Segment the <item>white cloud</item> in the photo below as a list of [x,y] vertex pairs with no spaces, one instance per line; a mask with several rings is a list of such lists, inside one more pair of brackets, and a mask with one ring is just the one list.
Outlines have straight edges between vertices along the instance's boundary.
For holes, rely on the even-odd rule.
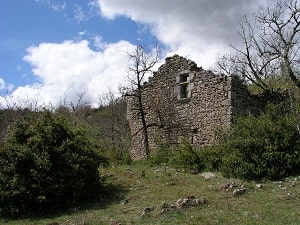
[[98,35],[95,35],[92,37],[93,41],[93,46],[97,49],[99,50],[105,48],[105,45],[103,41],[102,36]]
[[[64,14],[64,16],[71,17],[77,21],[77,23],[79,23],[87,21],[93,17],[99,15],[99,9],[97,6],[97,0],[74,1],[72,0],[70,1],[66,0],[35,0],[37,3],[46,5],[47,6],[53,10]],[[69,11],[70,9],[71,13],[70,15]]]
[[75,4],[74,9],[73,11],[75,20],[79,23],[83,21],[84,20],[86,16],[84,12],[82,7],[78,5],[76,5]]
[[13,85],[11,84],[7,84],[1,77],[0,80],[0,93],[4,94],[2,93],[5,92],[9,92],[13,89]]
[[80,31],[79,33],[78,31],[78,35],[85,35],[86,31]]
[[0,78],[0,90],[4,89],[5,85],[5,84],[4,80]]
[[77,41],[85,40],[85,39],[90,41],[90,46],[97,50],[101,50],[104,49],[107,43],[104,41],[102,36],[98,34],[88,32],[88,31],[85,30],[83,31],[78,32],[77,37],[74,39]]
[[40,105],[55,105],[66,98],[67,101],[77,101],[80,94],[85,93],[85,97],[90,100],[91,104],[96,105],[99,95],[106,93],[110,89],[116,92],[119,85],[126,83],[126,73],[128,65],[128,52],[132,51],[134,46],[125,41],[120,41],[116,43],[102,45],[103,47],[102,51],[95,51],[90,48],[88,40],[77,41],[79,42],[70,41],[66,41],[62,43],[43,43],[37,46],[33,46],[27,49],[27,54],[24,58],[33,68],[33,74],[41,81],[37,84],[18,87],[8,98],[12,101],[25,103],[35,101]]
[[84,4],[80,5],[76,4],[74,4],[73,9],[73,16],[75,20],[79,23],[90,20],[92,18],[99,15],[97,4],[97,0],[89,0],[89,1],[86,5]]
[[118,16],[126,16],[137,22],[150,26],[151,32],[163,43],[167,45],[170,49],[169,55],[176,53],[187,57],[197,62],[201,66],[207,67],[212,65],[215,61],[216,55],[221,54],[228,50],[229,43],[237,41],[239,25],[242,19],[245,14],[250,14],[257,10],[260,4],[272,1],[270,0],[186,0],[165,0],[161,1],[141,0],[98,0],[102,16],[112,19]]
[[49,0],[36,0],[36,2],[43,4],[45,4],[49,6],[49,7],[55,11],[60,12],[64,11],[67,5],[65,1],[60,1],[62,0],[57,1]]

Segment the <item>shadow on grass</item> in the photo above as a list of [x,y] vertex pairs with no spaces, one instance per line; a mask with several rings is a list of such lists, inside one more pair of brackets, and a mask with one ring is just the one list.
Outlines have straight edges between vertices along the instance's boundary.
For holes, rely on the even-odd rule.
[[[98,195],[94,198],[77,204],[64,209],[60,209],[47,213],[40,215],[34,213],[31,215],[24,215],[16,217],[10,218],[12,217],[0,217],[0,223],[2,222],[7,223],[12,222],[20,220],[25,220],[34,222],[42,220],[54,220],[59,217],[65,216],[69,216],[74,214],[91,210],[97,210],[104,209],[108,207],[113,204],[119,203],[123,200],[125,195],[128,191],[127,188],[119,184],[112,184],[107,181],[101,188]],[[47,223],[53,225],[60,223]]]

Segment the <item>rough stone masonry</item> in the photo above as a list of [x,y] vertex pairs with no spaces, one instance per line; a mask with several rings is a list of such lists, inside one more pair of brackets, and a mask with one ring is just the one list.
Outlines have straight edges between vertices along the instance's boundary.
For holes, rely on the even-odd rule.
[[[229,127],[236,116],[256,112],[267,103],[264,99],[250,94],[247,88],[237,76],[233,76],[217,75],[210,71],[207,71],[198,66],[195,62],[180,56],[174,55],[175,56],[166,58],[165,63],[159,67],[158,71],[154,73],[147,83],[144,84],[142,94],[143,103],[146,113],[146,121],[149,126],[148,130],[149,136],[149,146],[151,151],[155,150],[157,143],[166,142],[172,144],[178,143],[180,137],[185,137],[194,145],[208,145],[213,143],[215,129],[219,127]],[[141,159],[145,157],[144,140],[141,122],[137,108],[137,99],[133,97],[127,97],[127,118],[129,122],[132,137],[131,144],[131,155],[133,159]]]

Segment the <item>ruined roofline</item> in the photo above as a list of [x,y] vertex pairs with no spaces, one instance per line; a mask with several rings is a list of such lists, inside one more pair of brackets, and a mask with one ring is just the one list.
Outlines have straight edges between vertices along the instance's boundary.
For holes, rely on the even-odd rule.
[[[189,67],[187,70],[187,71],[198,72],[202,72],[203,74],[210,75],[218,77],[226,77],[238,80],[242,83],[244,83],[244,82],[240,77],[240,76],[232,74],[228,75],[221,73],[216,73],[211,70],[204,70],[202,66],[198,66],[196,62],[187,58],[184,57],[177,54],[172,55],[174,56],[170,56],[165,58],[165,62],[156,70],[158,71],[153,71],[153,76],[149,76],[147,81],[144,82],[145,87],[146,86],[150,84],[153,79],[156,79],[158,74],[162,74],[160,73],[164,68],[168,67],[172,67],[172,65],[176,65],[179,61],[185,62],[184,61],[188,63]],[[185,71],[180,71],[183,72]]]

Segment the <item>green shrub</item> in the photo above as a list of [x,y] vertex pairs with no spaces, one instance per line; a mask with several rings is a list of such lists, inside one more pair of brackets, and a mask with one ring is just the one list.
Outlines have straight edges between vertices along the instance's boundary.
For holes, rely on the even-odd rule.
[[130,164],[132,163],[132,159],[129,150],[126,149],[126,150],[118,148],[119,147],[114,147],[112,143],[105,143],[105,141],[99,140],[98,139],[97,147],[98,145],[99,152],[101,155],[106,157],[109,162],[110,165],[115,165]]
[[176,147],[173,152],[172,157],[170,161],[170,164],[176,168],[178,168],[186,170],[194,170],[201,171],[203,168],[203,164],[200,158],[195,150],[188,141],[187,139],[183,138],[180,141],[179,146]]
[[221,145],[214,145],[212,146],[206,146],[201,148],[199,152],[199,156],[201,160],[202,163],[203,161],[203,166],[205,170],[212,171],[218,171],[220,167],[222,162],[223,152],[223,146]]
[[10,128],[6,139],[0,150],[0,215],[9,217],[21,215],[41,214],[46,213],[56,212],[67,207],[77,206],[83,202],[93,199],[100,194],[101,188],[101,180],[98,171],[99,165],[103,162],[102,158],[93,151],[90,144],[82,131],[72,131],[66,119],[54,115],[46,111],[26,121],[16,121]]
[[165,142],[161,141],[156,141],[158,142],[157,145],[156,151],[152,153],[151,154],[148,160],[151,164],[156,164],[154,165],[165,163],[163,164],[168,164],[171,158],[173,157],[174,153],[174,147],[173,147],[169,144]]
[[248,117],[239,119],[231,131],[230,136],[227,142],[223,147],[223,155],[222,164],[220,168],[221,172],[226,176],[234,176],[247,179],[259,179],[263,178],[272,179],[277,179],[294,174],[300,171],[300,136],[293,119],[281,106],[270,105],[259,117],[249,116]]
[[165,142],[159,141],[158,142],[156,151],[151,154],[148,160],[151,164],[163,164],[171,166],[178,169],[188,170],[194,170],[199,171],[203,169],[203,164],[195,149],[193,148],[186,138],[181,138],[179,142],[179,145],[171,145]]

